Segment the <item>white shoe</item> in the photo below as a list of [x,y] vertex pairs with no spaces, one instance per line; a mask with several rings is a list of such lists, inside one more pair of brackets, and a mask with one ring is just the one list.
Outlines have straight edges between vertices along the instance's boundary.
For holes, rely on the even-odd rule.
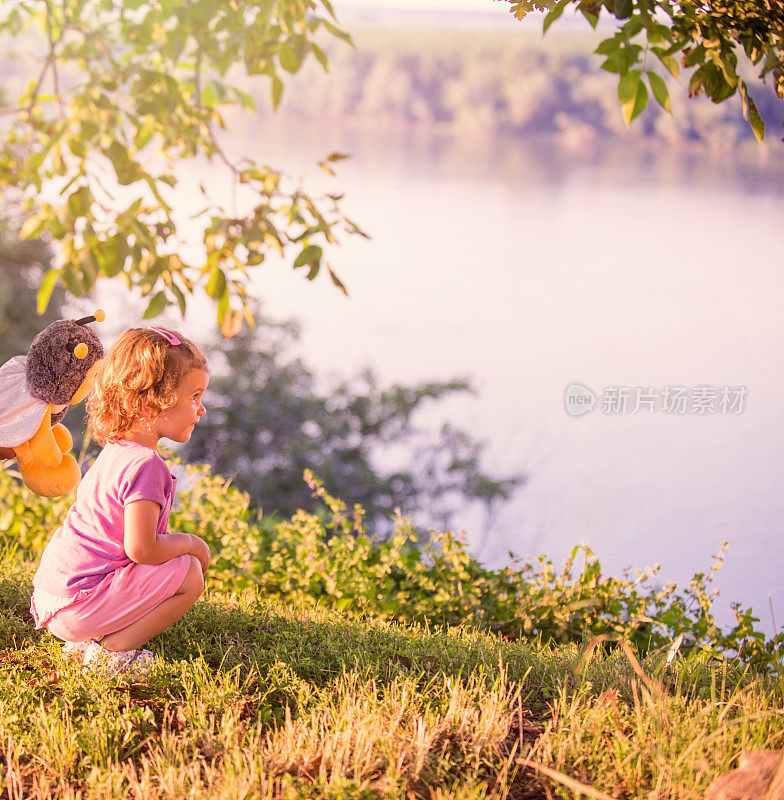
[[91,643],[90,641],[80,642],[71,642],[65,641],[63,648],[63,654],[68,658],[83,662],[86,651]]
[[110,651],[97,642],[93,641],[88,644],[83,660],[84,669],[110,676],[125,674],[140,676],[148,674],[153,666],[154,658],[153,654],[147,650]]

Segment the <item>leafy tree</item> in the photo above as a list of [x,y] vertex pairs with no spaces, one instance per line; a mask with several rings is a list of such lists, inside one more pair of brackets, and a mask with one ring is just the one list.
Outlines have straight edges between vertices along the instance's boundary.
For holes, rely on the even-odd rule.
[[486,474],[480,465],[484,445],[447,423],[437,433],[419,428],[417,418],[427,403],[472,390],[465,381],[427,382],[413,386],[393,385],[382,389],[371,371],[324,388],[310,368],[288,353],[298,334],[297,325],[262,319],[257,331],[244,330],[229,342],[215,342],[208,348],[212,375],[205,401],[208,412],[198,425],[182,453],[191,461],[209,463],[217,473],[234,476],[234,484],[247,491],[264,512],[288,516],[310,504],[311,491],[303,480],[303,471],[308,467],[332,490],[363,506],[377,525],[398,507],[405,513],[424,511],[431,523],[446,525],[458,500],[479,501],[488,514],[523,483],[523,477],[495,478]]
[[[64,293],[61,288],[54,292],[49,306],[42,316],[37,315],[35,293],[43,275],[50,264],[52,254],[48,246],[40,240],[19,241],[18,232],[21,217],[18,207],[9,204],[3,207],[0,222],[0,366],[14,356],[26,353],[34,337],[51,322],[60,317],[59,312]],[[13,450],[0,447],[0,459],[14,459]]]
[[[74,296],[86,295],[100,277],[119,278],[149,299],[145,316],[154,317],[173,304],[184,313],[188,296],[201,289],[216,301],[218,321],[225,335],[233,335],[251,315],[247,302],[248,270],[264,263],[273,254],[292,259],[294,268],[307,268],[307,278],[314,279],[323,265],[338,289],[346,290],[324,257],[323,245],[336,242],[338,230],[363,233],[340,212],[339,194],[315,199],[277,170],[249,159],[232,160],[221,145],[219,133],[229,109],[255,110],[251,95],[239,87],[267,81],[276,108],[283,92],[282,73],[295,73],[311,54],[326,69],[326,56],[315,40],[323,33],[349,41],[350,37],[336,25],[330,0],[27,0],[0,0],[0,34],[41,50],[36,73],[24,90],[13,96],[10,86],[0,113],[11,118],[0,134],[0,198],[12,188],[24,190],[34,211],[22,228],[22,237],[48,236],[58,242],[59,265],[46,274],[38,294],[44,306],[55,284],[62,283]],[[202,254],[187,263],[183,259],[183,225],[171,205],[171,195],[196,160],[206,158],[227,171],[233,187],[234,199],[223,204],[202,184],[204,208],[189,225],[199,224]],[[332,154],[319,164],[328,172],[343,155]]]
[[690,70],[689,96],[704,94],[717,104],[738,93],[744,114],[759,141],[764,139],[765,125],[739,68],[739,54],[759,71],[759,77],[764,81],[769,75],[779,98],[784,98],[784,5],[781,0],[609,0],[506,0],[517,18],[521,19],[534,9],[546,11],[544,32],[570,7],[581,12],[595,28],[602,13],[612,15],[618,24],[615,34],[601,41],[595,52],[605,57],[601,68],[619,75],[618,95],[627,125],[643,112],[649,100],[648,86],[660,105],[670,112],[668,88],[665,81],[651,66],[654,58],[677,79],[681,69]]
[[18,236],[18,226],[14,225],[13,213],[5,208],[0,223],[0,364],[5,363],[9,358],[26,353],[34,337],[50,323],[61,316],[60,308],[65,296],[61,288],[55,291],[48,307],[42,317],[37,314],[35,292],[51,262],[51,249],[41,240],[19,241]]
[[[446,526],[457,503],[465,500],[481,502],[488,516],[524,482],[523,476],[496,479],[483,472],[481,464],[484,445],[447,423],[437,432],[417,427],[415,420],[425,403],[472,391],[466,381],[426,382],[416,386],[396,385],[381,389],[371,371],[321,389],[316,375],[303,362],[288,353],[299,335],[296,322],[274,322],[255,312],[257,329],[245,329],[229,342],[216,337],[207,347],[213,375],[205,402],[209,412],[196,428],[183,453],[190,461],[207,462],[220,473],[234,476],[234,483],[251,494],[254,502],[266,512],[286,517],[311,504],[311,491],[302,479],[308,467],[346,497],[365,506],[374,523],[383,528],[383,520],[400,507],[406,514],[425,509],[432,524]],[[0,229],[0,364],[14,355],[26,352],[36,333],[63,314],[66,291],[56,288],[43,318],[36,314],[35,288],[51,260],[51,250],[40,240],[19,241],[7,222]],[[71,410],[64,422],[72,432],[76,451],[81,452],[83,406]],[[13,458],[13,453],[0,450],[0,458]],[[91,445],[93,457],[99,449]]]
[[[51,268],[52,252],[47,243],[39,239],[20,240],[18,234],[25,217],[14,203],[3,206],[0,224],[0,364],[5,363],[9,358],[26,353],[36,335],[52,322],[63,317],[79,317],[91,312],[84,308],[84,314],[65,309],[66,301],[66,292],[63,287],[54,287],[46,309],[39,308],[36,299],[37,290],[46,271]],[[63,422],[70,432],[74,441],[74,448],[78,455],[85,431],[84,420],[85,410],[83,401],[70,409]],[[0,448],[0,460],[16,458],[11,449]]]

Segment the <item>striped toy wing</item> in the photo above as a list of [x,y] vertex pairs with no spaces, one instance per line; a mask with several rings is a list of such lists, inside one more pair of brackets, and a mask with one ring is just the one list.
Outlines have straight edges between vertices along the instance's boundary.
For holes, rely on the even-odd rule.
[[25,369],[26,356],[15,356],[0,367],[0,447],[15,447],[29,440],[37,431],[48,407],[47,403],[31,396],[27,388]]

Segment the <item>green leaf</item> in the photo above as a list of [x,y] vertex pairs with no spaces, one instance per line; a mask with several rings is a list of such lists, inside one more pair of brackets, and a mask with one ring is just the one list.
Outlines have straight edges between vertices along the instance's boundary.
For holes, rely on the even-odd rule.
[[328,60],[326,55],[322,49],[317,45],[315,43],[311,43],[311,49],[314,55],[319,62],[325,72],[329,72]]
[[46,274],[43,279],[37,293],[37,313],[42,316],[48,305],[54,288],[60,273],[60,269],[50,269]]
[[80,251],[80,271],[82,283],[86,292],[89,293],[93,288],[98,277],[99,273],[98,266],[91,248],[91,244]]
[[622,29],[624,37],[628,40],[630,40],[635,36],[643,29],[644,25],[642,17],[638,15],[630,18],[628,22],[623,25]]
[[143,315],[143,319],[150,319],[159,315],[169,303],[164,291],[159,291],[151,299]]
[[81,135],[84,140],[87,141],[91,140],[99,134],[100,130],[99,126],[92,120],[81,120]]
[[748,120],[758,141],[763,142],[765,130],[765,125],[752,98],[748,93],[748,88],[744,80],[740,80],[738,86],[740,93],[744,118]]
[[613,52],[609,54],[606,60],[600,67],[605,70],[623,75],[627,73],[633,65],[639,61],[639,55],[642,49],[639,45],[623,45]]
[[625,104],[634,99],[636,95],[641,79],[642,70],[638,69],[634,69],[629,71],[621,77],[618,86],[618,97],[621,103]]
[[96,259],[101,272],[107,277],[114,277],[120,273],[123,269],[128,252],[128,248],[126,239],[123,235],[118,233],[106,240],[97,244],[94,249]]
[[648,92],[643,80],[638,80],[635,93],[633,97],[623,103],[623,115],[628,127],[634,119],[640,115],[647,105],[648,99]]
[[273,110],[277,111],[282,97],[284,85],[278,74],[272,74],[272,98]]
[[600,68],[612,73],[622,73],[624,69],[621,62],[621,50],[619,49],[609,54],[606,60],[601,64]]
[[683,63],[684,67],[690,68],[704,62],[706,53],[704,44],[699,44],[687,52],[684,49]]
[[229,296],[228,292],[224,292],[220,297],[217,306],[217,320],[219,325],[230,307],[229,302]]
[[747,94],[748,108],[748,119],[754,133],[759,142],[763,142],[765,130],[765,125],[752,98]]
[[658,102],[668,113],[672,114],[672,110],[667,86],[664,80],[656,73],[648,69],[646,72],[652,90],[655,97]]
[[226,289],[226,279],[225,274],[221,268],[216,266],[212,269],[206,288],[206,292],[211,298],[216,299],[222,296]]
[[80,186],[68,197],[67,206],[69,217],[73,220],[87,216],[92,204],[92,196],[87,186]]
[[70,293],[77,297],[83,296],[85,292],[84,288],[75,270],[73,265],[69,263],[63,267],[61,273],[64,284]]
[[7,23],[9,31],[12,35],[16,35],[21,32],[24,24],[22,16],[17,8],[13,7],[11,10]]
[[307,265],[311,267],[319,263],[323,253],[322,248],[316,245],[306,245],[294,261],[293,268],[298,268]]
[[233,87],[234,92],[244,108],[253,112],[257,111],[256,103],[253,97],[249,94],[241,90],[237,87]]
[[[353,46],[353,40],[349,34],[331,23],[327,20],[323,20],[324,27],[333,35],[343,40]],[[567,3],[570,0],[566,0]]]
[[201,105],[205,108],[211,109],[215,107],[217,99],[217,97],[213,88],[211,81],[208,81],[201,95]]
[[591,27],[595,29],[597,25],[599,20],[599,15],[595,14],[588,10],[582,3],[579,7],[580,11],[591,26]]
[[655,23],[653,26],[648,28],[647,35],[649,44],[656,45],[668,43],[672,43],[672,35],[669,29],[666,25],[659,23]]
[[[194,163],[215,152],[210,127],[223,124],[216,110],[230,104],[254,110],[253,97],[267,90],[262,77],[247,83],[235,67],[247,66],[249,73],[270,76],[272,104],[279,109],[288,72],[300,71],[312,53],[312,68],[329,66],[329,33],[350,42],[351,36],[315,14],[323,0],[256,0],[250,4],[212,0],[122,0],[98,0],[87,4],[96,14],[74,14],[81,32],[75,39],[68,31],[70,17],[58,3],[0,1],[0,29],[10,30],[50,26],[58,63],[65,78],[59,97],[50,75],[40,81],[23,70],[27,80],[5,87],[2,109],[20,112],[0,156],[1,183],[18,186],[32,197],[59,196],[58,208],[25,223],[23,234],[34,237],[45,231],[62,246],[58,284],[81,296],[103,277],[122,279],[121,287],[137,288],[147,304],[188,305],[197,275],[199,287],[218,294],[223,286],[213,268],[220,263],[233,302],[245,298],[248,274],[223,260],[249,242],[259,241],[247,263],[262,263],[265,250],[289,245],[288,264],[300,253],[306,274],[324,263],[317,250],[301,253],[306,242],[334,242],[345,232],[362,234],[346,221],[336,199],[307,195],[303,186],[289,187],[276,172],[250,158],[241,160],[243,174],[262,176],[249,179],[257,204],[258,233],[249,239],[241,226],[228,226],[220,254],[201,271],[177,271],[162,252],[171,252],[171,243],[182,240],[182,226],[167,204],[169,186],[178,182],[173,165]],[[228,215],[218,201],[198,216],[198,238],[209,229],[211,215]],[[196,83],[202,89],[201,108],[196,103]],[[291,215],[274,213],[278,207],[295,209]],[[126,208],[137,194],[143,197]],[[181,295],[172,287],[175,278]]]
[[29,239],[38,236],[42,231],[48,216],[45,209],[42,209],[37,212],[26,219],[21,227],[19,234],[19,239]]
[[128,185],[132,183],[137,179],[138,173],[138,167],[130,158],[126,149],[120,142],[115,139],[110,145],[106,153],[111,161],[116,173],[118,182],[122,185]]
[[617,19],[627,19],[632,16],[634,5],[632,0],[615,0],[614,7],[614,14]]
[[621,45],[618,39],[611,37],[610,38],[604,39],[596,48],[593,52],[599,55],[609,55],[619,49]]
[[678,62],[671,53],[667,53],[662,47],[651,47],[652,51],[656,54],[659,60],[672,75],[677,78],[680,72],[680,66]]
[[279,60],[282,68],[288,72],[294,74],[300,69],[301,61],[295,49],[285,42],[281,46],[279,52]]
[[233,308],[228,308],[222,316],[219,324],[221,331],[225,338],[233,338],[242,328],[243,315],[237,310]]
[[337,173],[324,161],[318,162],[318,166],[330,175],[333,176]]
[[177,300],[181,315],[184,319],[186,312],[186,299],[181,289],[177,285],[173,283],[171,288]]
[[738,83],[738,78],[736,70],[737,59],[732,51],[728,55],[723,55],[714,50],[710,50],[710,59],[721,73],[727,85],[733,90],[730,94],[733,93]]
[[559,18],[570,1],[571,0],[559,0],[552,9],[545,17],[543,24],[543,36],[552,24]]
[[332,282],[344,295],[348,296],[348,293],[346,287],[330,266],[327,264],[328,273]]

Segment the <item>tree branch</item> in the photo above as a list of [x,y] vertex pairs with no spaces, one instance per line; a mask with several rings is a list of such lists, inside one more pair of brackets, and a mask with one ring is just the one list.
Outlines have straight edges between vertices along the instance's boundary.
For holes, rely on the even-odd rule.
[[195,100],[197,109],[201,111],[201,97],[202,93],[201,80],[201,68],[202,50],[201,43],[197,40],[197,47],[194,78],[196,94]]
[[46,0],[46,30],[49,47],[49,53],[47,61],[51,65],[53,77],[55,100],[59,115],[62,120],[66,120],[61,100],[59,74],[58,74],[55,49],[62,36],[62,32],[55,41],[52,31],[52,13],[51,0]]

